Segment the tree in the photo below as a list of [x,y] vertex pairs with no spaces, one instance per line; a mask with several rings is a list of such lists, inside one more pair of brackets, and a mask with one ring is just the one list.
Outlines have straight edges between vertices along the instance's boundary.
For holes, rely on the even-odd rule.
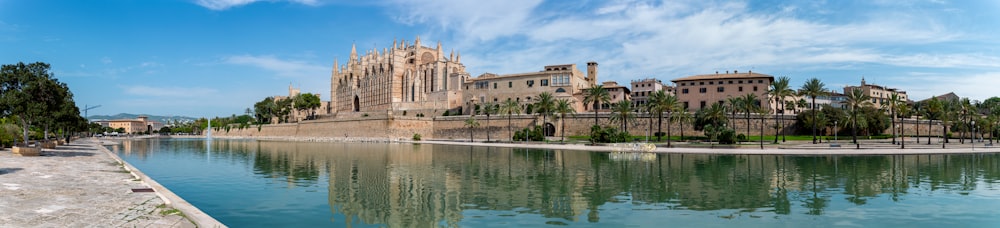
[[491,115],[496,113],[498,108],[497,109],[497,104],[490,102],[485,102],[480,110],[480,113],[486,115],[486,139],[488,141],[490,141],[490,119]]
[[564,99],[559,99],[556,103],[553,111],[558,114],[560,119],[561,141],[565,141],[565,124],[566,118],[565,120],[567,114],[575,115],[575,109],[572,107],[573,101],[568,100]]
[[513,133],[511,127],[511,119],[514,114],[518,114],[522,111],[519,102],[509,99],[504,102],[500,104],[499,113],[506,115],[508,119],[508,130],[511,137],[511,141],[513,141]]
[[283,99],[276,99],[275,103],[277,109],[276,113],[280,123],[287,123],[293,107],[292,105],[294,98],[287,98]]
[[[846,99],[845,103],[850,113],[850,117],[852,121],[852,140],[856,145],[857,149],[860,149],[860,145],[857,141],[858,115],[861,109],[868,106],[872,105],[870,101],[871,97],[862,90],[857,87],[846,94]],[[815,133],[815,126],[813,130]]]
[[48,114],[62,99],[58,93],[59,84],[49,72],[50,64],[39,62],[27,64],[20,62],[20,63],[0,66],[0,93],[2,97],[0,101],[0,111],[4,116],[12,115],[20,119],[23,136],[23,142],[27,145],[29,127],[41,118],[45,118]]
[[742,101],[742,109],[745,113],[745,116],[747,124],[747,132],[746,136],[749,137],[751,128],[750,125],[750,113],[757,113],[762,106],[760,101],[754,93],[748,93],[743,96]]
[[667,138],[668,147],[670,147],[670,122],[672,122],[670,118],[674,111],[679,108],[679,103],[676,97],[670,94],[668,94],[663,90],[659,90],[650,95],[648,104],[647,105],[649,111],[656,114],[658,119],[657,126],[657,141],[661,140],[662,125],[663,119],[663,113],[668,113],[668,121]]
[[[784,119],[785,110],[785,106],[786,102],[784,102],[785,98],[793,95],[794,91],[790,87],[790,78],[786,76],[781,76],[775,82],[771,84],[770,90],[768,92],[771,96],[775,98],[775,104],[781,106],[780,114],[782,119]],[[773,143],[778,143],[778,134],[780,130],[782,138],[782,142],[785,142],[785,136],[784,132],[780,129],[784,129],[782,123],[785,121],[777,121],[777,116],[775,116],[775,123],[777,126],[775,130],[775,138]]]
[[[825,84],[815,77],[805,82],[801,88],[799,95],[811,97],[812,101],[811,109],[814,110],[813,115],[817,114],[815,111],[816,107],[816,97],[825,95],[827,90],[825,87]],[[817,127],[814,120],[813,129],[812,127],[813,144],[817,143],[816,131]],[[813,119],[816,119],[815,115]]]
[[627,127],[629,122],[635,118],[634,114],[632,111],[632,105],[631,101],[626,100],[622,100],[613,104],[611,109],[612,113],[611,118],[611,122],[619,124],[621,131],[627,133],[628,129]]
[[905,133],[905,117],[910,115],[911,107],[904,101],[900,100],[895,104],[897,112],[901,115],[898,115],[899,121],[901,126],[899,132],[900,130],[900,137],[901,137],[900,141],[901,149],[905,149],[905,138],[906,140]]
[[[689,123],[692,121],[693,117],[690,112],[687,111],[687,110],[682,107],[678,106],[676,113],[671,115],[670,118],[671,116],[672,121],[675,121],[680,124],[681,133],[680,136],[680,140],[683,141],[684,139],[684,129],[685,123]],[[670,128],[668,123],[668,133]]]
[[738,96],[734,97],[728,97],[725,102],[729,105],[725,108],[731,112],[730,117],[734,119],[732,119],[733,122],[729,125],[735,128],[736,124],[736,116],[737,112],[741,110],[744,105],[745,101],[742,96]]
[[600,104],[605,103],[609,103],[611,99],[610,94],[602,85],[597,85],[592,87],[584,92],[584,107],[586,104],[593,103],[594,116],[595,120],[595,124],[593,125],[598,125],[598,109],[600,109]]
[[271,118],[277,113],[277,105],[275,102],[273,97],[267,97],[262,100],[254,104],[254,108],[255,116],[258,123],[270,123]]
[[925,112],[925,117],[928,121],[928,134],[927,145],[931,145],[931,134],[932,120],[937,119],[940,115],[942,109],[943,103],[935,97],[933,97],[927,101],[924,108]]
[[473,134],[474,131],[473,130],[477,127],[479,127],[479,124],[475,117],[475,115],[470,115],[468,119],[464,121],[465,126],[469,128],[470,139],[470,143],[474,141]]
[[315,114],[315,109],[321,107],[321,102],[319,97],[314,94],[310,93],[305,93],[294,97],[293,105],[295,109],[301,112],[308,110],[311,112],[306,119],[313,119]]
[[724,126],[728,122],[728,118],[726,116],[726,108],[722,105],[718,103],[713,103],[709,108],[703,109],[698,110],[694,115],[694,126],[695,130],[705,130],[701,127],[706,125],[715,126]]
[[898,93],[891,93],[888,101],[883,104],[888,110],[891,116],[892,140],[892,144],[895,145],[897,144],[896,139],[896,126],[895,122],[898,110],[898,107],[902,101],[901,96],[898,95]]
[[[542,92],[535,97],[536,102],[534,106],[535,112],[541,115],[543,119],[542,124],[547,123],[547,117],[552,115],[555,107],[555,100],[551,93],[547,92]],[[550,132],[547,132],[547,128],[543,128],[543,135],[549,135]]]

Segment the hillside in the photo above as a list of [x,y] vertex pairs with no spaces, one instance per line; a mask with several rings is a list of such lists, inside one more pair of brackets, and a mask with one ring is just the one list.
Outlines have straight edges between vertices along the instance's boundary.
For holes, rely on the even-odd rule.
[[120,113],[115,115],[92,115],[88,118],[92,121],[106,120],[127,119],[136,119],[139,115],[147,116],[151,120],[163,123],[172,123],[175,121],[183,123],[193,121],[197,119],[192,117],[182,116],[163,116],[143,114]]

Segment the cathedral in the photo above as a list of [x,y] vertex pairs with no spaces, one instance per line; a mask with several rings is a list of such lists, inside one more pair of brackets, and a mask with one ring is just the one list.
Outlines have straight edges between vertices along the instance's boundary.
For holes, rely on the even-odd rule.
[[394,112],[399,115],[408,111],[414,115],[420,113],[427,115],[439,114],[449,110],[459,112],[462,104],[462,85],[469,76],[460,60],[460,54],[456,55],[453,50],[449,55],[445,55],[440,43],[434,48],[422,46],[418,36],[413,43],[408,44],[405,40],[398,42],[394,41],[391,48],[366,50],[363,55],[358,55],[356,46],[352,46],[350,57],[345,65],[341,65],[335,60],[331,75],[331,107],[334,115],[343,115],[351,113],[387,112],[390,116]]

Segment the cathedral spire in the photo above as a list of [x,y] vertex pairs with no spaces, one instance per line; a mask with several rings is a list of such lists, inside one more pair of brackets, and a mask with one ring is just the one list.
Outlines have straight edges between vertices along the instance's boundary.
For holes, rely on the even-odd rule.
[[460,60],[461,56],[459,51],[456,55],[456,57],[454,61],[457,63],[460,63]]
[[338,71],[339,66],[338,59],[335,57],[333,64],[333,72],[331,72],[335,75],[339,73],[339,69]]
[[452,49],[449,57],[449,61],[454,61],[455,59],[455,53],[454,49]]
[[415,44],[414,44],[418,49],[420,46],[420,39],[419,35],[417,35],[415,40]]
[[357,59],[357,53],[356,44],[352,43],[352,47],[350,57],[352,61],[356,59]]

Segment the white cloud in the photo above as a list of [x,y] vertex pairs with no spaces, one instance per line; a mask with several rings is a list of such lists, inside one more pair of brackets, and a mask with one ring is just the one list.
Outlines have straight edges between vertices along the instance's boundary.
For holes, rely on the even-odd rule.
[[996,85],[1000,84],[1000,71],[991,71],[993,72],[971,73],[910,73],[908,76],[892,78],[891,80],[899,83],[899,87],[907,91],[912,100],[921,100],[951,92],[955,93],[959,96],[981,101],[994,96],[1000,96],[996,91]]
[[104,64],[111,64],[113,61],[108,57],[104,57],[99,60]]
[[[209,9],[218,11],[225,10],[230,8],[235,7],[251,4],[256,2],[267,1],[265,0],[196,0],[195,3],[196,4]],[[321,4],[316,0],[286,0],[289,2],[301,4],[306,5],[315,6]],[[280,0],[271,0],[270,2],[282,1]]]
[[329,77],[329,72],[333,67],[318,65],[299,60],[285,60],[269,55],[256,56],[250,55],[237,55],[223,58],[223,62],[230,64],[251,66],[260,68],[274,72],[279,76],[290,77],[310,77],[325,76]]
[[399,22],[407,24],[428,24],[444,30],[455,31],[462,36],[481,41],[487,41],[500,37],[519,33],[531,23],[527,20],[532,15],[532,11],[543,1],[539,0],[478,1],[456,0],[430,1],[416,0],[394,0],[386,4],[394,9],[394,14],[399,16],[395,18]]
[[151,97],[163,97],[186,98],[194,98],[203,97],[215,94],[219,91],[209,88],[203,88],[195,87],[191,88],[181,87],[159,87],[140,85],[122,85],[118,87],[122,88],[125,94],[129,95]]

